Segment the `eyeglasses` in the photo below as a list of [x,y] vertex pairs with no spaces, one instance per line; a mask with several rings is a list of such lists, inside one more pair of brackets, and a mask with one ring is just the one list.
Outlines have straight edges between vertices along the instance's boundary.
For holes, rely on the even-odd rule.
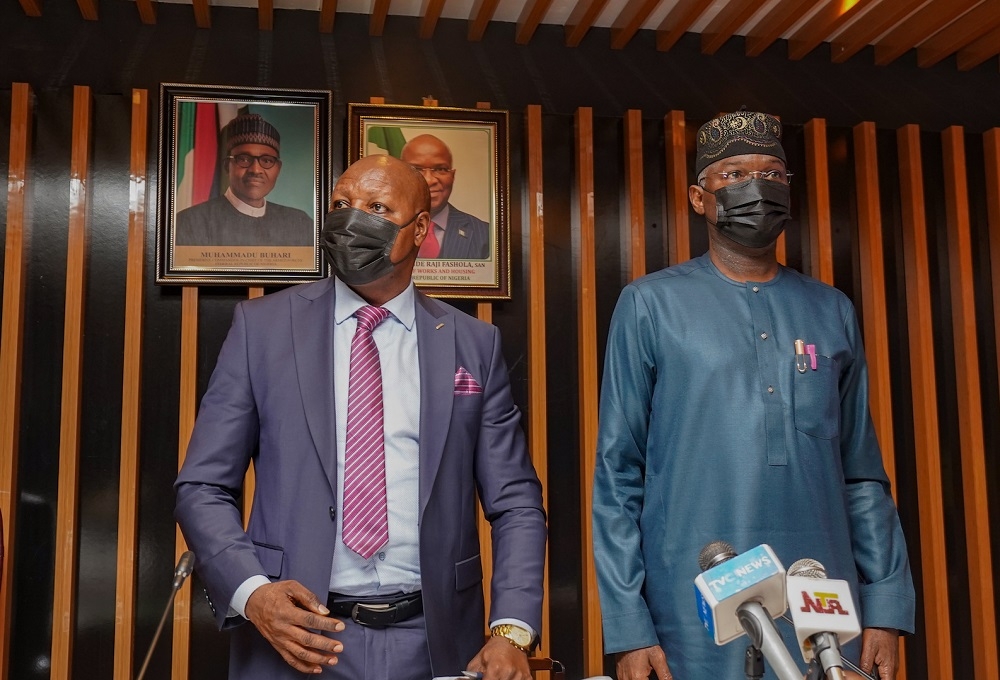
[[265,155],[255,156],[250,154],[243,153],[227,156],[227,158],[234,161],[239,168],[250,168],[256,160],[260,167],[265,170],[271,169],[280,163],[280,159],[273,155]]
[[454,168],[452,168],[445,166],[425,167],[413,165],[413,168],[422,174],[429,172],[436,178],[444,178],[454,172]]
[[793,173],[782,170],[775,169],[766,171],[751,171],[735,170],[727,172],[716,172],[704,173],[707,175],[715,175],[720,177],[724,182],[731,183],[737,183],[749,178],[760,179],[788,184]]

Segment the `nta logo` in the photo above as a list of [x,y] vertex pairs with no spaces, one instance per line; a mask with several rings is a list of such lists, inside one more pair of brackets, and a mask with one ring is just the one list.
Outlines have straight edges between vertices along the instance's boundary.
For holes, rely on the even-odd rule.
[[803,605],[801,608],[801,612],[813,612],[821,614],[832,614],[849,615],[849,613],[842,607],[838,593],[814,592],[811,597],[808,592],[802,590]]

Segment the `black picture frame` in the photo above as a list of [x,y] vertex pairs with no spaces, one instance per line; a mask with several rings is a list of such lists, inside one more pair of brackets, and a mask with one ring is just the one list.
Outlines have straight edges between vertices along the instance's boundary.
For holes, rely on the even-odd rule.
[[[443,145],[452,160],[450,172],[443,172],[451,182],[443,199],[449,212],[447,237],[441,244],[442,255],[435,258],[418,258],[413,273],[414,281],[421,291],[433,297],[488,300],[510,299],[509,141],[509,123],[507,110],[350,103],[348,107],[348,164],[373,153],[386,153],[398,157],[404,153],[403,146],[418,136],[430,135]],[[432,187],[432,217],[436,210],[436,192]],[[423,171],[426,179],[432,169],[425,167]],[[452,257],[443,253],[450,248]]]
[[[199,284],[254,285],[297,283],[321,279],[329,273],[320,249],[320,234],[330,194],[332,91],[241,87],[164,83],[160,87],[160,106],[158,159],[159,175],[156,247],[156,283],[161,284]],[[226,123],[236,116],[260,115],[272,128],[253,121],[251,132],[277,130],[280,140],[279,163],[265,171],[253,154],[241,154],[255,159],[246,170],[227,155]],[[266,200],[263,208],[244,203],[241,197],[252,203]]]

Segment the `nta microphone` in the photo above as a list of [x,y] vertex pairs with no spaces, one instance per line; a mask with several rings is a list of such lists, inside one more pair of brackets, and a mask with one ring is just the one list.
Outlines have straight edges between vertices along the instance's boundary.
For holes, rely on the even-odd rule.
[[801,559],[792,564],[787,573],[786,584],[789,607],[803,659],[808,663],[815,657],[819,662],[828,680],[841,680],[844,676],[840,644],[856,637],[862,632],[848,583],[843,580],[827,579],[825,569],[821,563],[811,559]]
[[785,570],[770,546],[763,544],[737,556],[731,544],[721,541],[716,541],[705,546],[699,556],[699,565],[704,571],[695,578],[695,593],[700,619],[717,645],[723,645],[744,634],[749,636],[754,647],[761,651],[780,680],[801,680],[802,675],[784,645],[772,619],[786,610],[785,585]]

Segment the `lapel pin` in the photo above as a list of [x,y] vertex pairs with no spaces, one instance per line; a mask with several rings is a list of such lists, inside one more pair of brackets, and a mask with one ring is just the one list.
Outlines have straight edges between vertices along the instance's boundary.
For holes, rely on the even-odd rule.
[[463,237],[466,237],[466,233],[464,229],[459,229],[459,235]]
[[441,329],[446,324],[442,323],[440,323],[434,328],[437,330]]

